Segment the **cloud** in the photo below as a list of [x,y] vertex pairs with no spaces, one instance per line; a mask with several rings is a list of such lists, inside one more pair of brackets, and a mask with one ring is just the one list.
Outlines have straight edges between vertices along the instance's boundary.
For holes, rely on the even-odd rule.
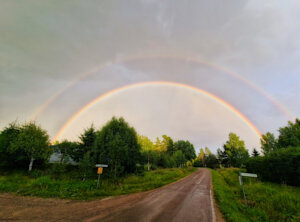
[[[252,1],[246,0],[221,2],[216,0],[206,1],[187,1],[183,0],[165,1],[146,0],[142,1],[119,1],[109,0],[100,2],[75,0],[71,2],[51,1],[42,2],[30,0],[25,2],[15,1],[3,2],[0,9],[0,120],[0,128],[17,118],[21,121],[28,119],[46,100],[82,73],[108,62],[114,63],[118,59],[131,57],[135,55],[166,54],[188,55],[201,58],[239,73],[270,94],[287,107],[292,112],[299,116],[300,105],[294,101],[299,101],[300,42],[298,37],[300,33],[299,13],[300,5],[299,1]],[[199,87],[211,92],[222,98],[239,109],[257,125],[264,132],[268,130],[274,131],[286,123],[287,118],[262,96],[240,82],[205,66],[181,60],[156,58],[123,62],[112,65],[79,83],[70,89],[51,105],[38,120],[52,135],[68,117],[87,102],[104,92],[126,84],[142,81],[165,80],[181,82]],[[229,126],[225,129],[203,131],[201,137],[204,144],[208,137],[207,132],[219,135],[230,130]],[[196,140],[198,134],[180,121],[188,137]],[[176,108],[172,116],[183,115],[182,110]],[[159,132],[159,128],[165,126],[157,124],[152,132]],[[170,118],[169,125],[174,124]],[[166,104],[160,99],[160,104]]]

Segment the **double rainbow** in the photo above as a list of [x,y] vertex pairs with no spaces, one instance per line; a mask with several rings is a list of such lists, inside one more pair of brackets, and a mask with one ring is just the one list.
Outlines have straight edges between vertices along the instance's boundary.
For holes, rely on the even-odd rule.
[[[124,63],[128,62],[145,60],[150,59],[169,59],[178,60],[186,62],[190,62],[198,64],[204,65],[212,69],[216,70],[237,80],[255,91],[267,99],[281,112],[291,120],[295,119],[294,115],[289,112],[288,109],[281,104],[270,95],[262,89],[251,82],[247,79],[236,73],[216,65],[203,60],[199,58],[180,55],[168,54],[161,54],[157,55],[139,55],[126,58],[117,59],[116,61],[106,63],[96,67],[89,71],[79,74],[77,78],[76,78],[52,96],[32,115],[31,119],[36,120],[43,112],[46,108],[50,105],[65,92],[74,85],[78,83],[84,79],[96,73],[116,64]],[[103,94],[86,105],[77,112],[64,124],[55,137],[52,141],[55,141],[61,137],[61,136],[74,120],[78,118],[82,113],[101,100],[106,97],[130,88],[141,86],[152,85],[169,85],[187,88],[194,90],[218,102],[226,107],[234,113],[241,119],[261,138],[261,134],[257,128],[241,113],[234,107],[223,100],[212,94],[199,88],[185,84],[181,83],[158,81],[153,82],[142,82],[124,86],[110,91]]]
[[287,116],[289,120],[294,120],[295,116],[284,106],[271,96],[262,89],[247,79],[238,74],[220,66],[211,63],[203,60],[199,58],[170,54],[160,54],[158,55],[139,55],[126,58],[122,59],[117,59],[116,61],[112,62],[105,63],[89,71],[79,74],[78,77],[73,80],[68,84],[60,90],[58,91],[52,96],[40,107],[37,110],[31,117],[31,119],[36,120],[48,106],[54,102],[57,98],[74,85],[86,78],[110,66],[117,64],[135,61],[138,61],[152,59],[170,59],[191,62],[198,64],[204,65],[210,68],[218,71],[229,76],[238,80],[260,94],[267,99],[279,110],[285,115]]

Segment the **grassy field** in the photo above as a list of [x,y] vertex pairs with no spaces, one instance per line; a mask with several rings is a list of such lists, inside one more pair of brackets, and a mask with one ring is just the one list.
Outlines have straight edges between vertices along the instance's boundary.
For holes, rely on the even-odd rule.
[[260,182],[253,178],[245,179],[245,190],[248,202],[248,208],[245,207],[241,185],[239,184],[238,177],[238,173],[242,170],[238,169],[222,169],[218,170],[212,170],[213,183],[215,196],[220,209],[227,221],[239,222],[248,221],[300,221],[300,188],[277,184]]
[[137,176],[133,175],[120,179],[117,185],[112,183],[107,180],[102,180],[101,186],[98,190],[96,187],[97,183],[97,179],[83,181],[69,178],[56,179],[48,175],[35,178],[30,177],[18,172],[0,175],[0,192],[12,192],[23,195],[46,197],[54,197],[72,199],[82,199],[80,200],[99,198],[110,196],[133,193],[143,191],[150,190],[171,183],[192,173],[197,169],[193,168],[174,168],[172,169],[160,169],[144,173],[142,176]]

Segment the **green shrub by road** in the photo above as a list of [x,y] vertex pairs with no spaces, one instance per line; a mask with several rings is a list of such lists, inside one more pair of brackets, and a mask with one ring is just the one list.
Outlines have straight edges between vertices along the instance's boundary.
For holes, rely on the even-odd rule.
[[295,186],[300,186],[300,148],[295,148],[291,147],[289,148],[284,148],[274,151],[267,155],[253,158],[249,158],[245,163],[247,171],[252,172],[256,172],[261,180],[277,183],[282,183]]
[[132,175],[120,179],[117,185],[106,179],[102,180],[101,186],[98,190],[96,187],[97,183],[97,179],[88,179],[84,181],[76,179],[64,178],[56,179],[50,175],[46,175],[35,178],[30,177],[18,172],[11,174],[4,174],[0,175],[0,192],[12,192],[23,195],[46,197],[54,197],[72,199],[90,199],[131,193],[149,190],[171,183],[192,173],[197,169],[195,168],[173,168],[169,169],[162,169],[146,172],[140,176]]
[[227,221],[239,222],[256,221],[300,221],[300,187],[295,187],[270,183],[264,183],[260,182],[255,179],[245,179],[245,190],[248,202],[248,208],[245,207],[241,185],[239,184],[238,177],[238,173],[242,170],[233,168],[229,169],[212,170],[213,183],[214,189],[214,194],[220,209]]

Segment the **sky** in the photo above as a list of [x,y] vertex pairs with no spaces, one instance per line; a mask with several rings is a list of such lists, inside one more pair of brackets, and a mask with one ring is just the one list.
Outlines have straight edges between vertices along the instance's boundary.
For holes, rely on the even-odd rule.
[[[287,121],[300,116],[300,72],[300,13],[300,2],[296,0],[281,1],[277,0],[229,0],[225,1],[217,0],[204,1],[200,0],[175,0],[83,1],[40,1],[36,0],[20,1],[13,0],[9,1],[0,0],[0,130],[15,120],[22,122],[34,120],[49,132],[51,140],[55,137],[63,125],[77,112],[96,98],[114,89],[141,82],[161,81],[180,83],[201,89],[217,97],[234,107],[262,133],[269,131],[277,134],[278,128],[286,125]],[[76,140],[83,130],[93,123],[98,130],[114,116],[122,117],[141,134],[145,135],[154,140],[158,136],[165,134],[176,140],[182,139],[191,141],[197,150],[207,146],[214,152],[224,144],[230,132],[238,134],[245,142],[247,149],[260,148],[259,138],[252,128],[235,113],[223,104],[190,88],[164,84],[132,87],[113,93],[99,101],[76,118],[62,134],[60,139]]]

